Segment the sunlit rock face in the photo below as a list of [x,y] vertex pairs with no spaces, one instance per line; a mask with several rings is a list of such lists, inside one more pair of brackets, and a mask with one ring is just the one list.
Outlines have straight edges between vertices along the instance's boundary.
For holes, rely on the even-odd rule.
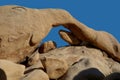
[[[80,80],[78,79],[86,80],[90,80],[94,79],[96,80],[119,79],[119,75],[120,69],[120,63],[119,65],[120,59],[120,45],[118,41],[110,34],[106,32],[102,31],[97,31],[86,26],[78,21],[73,17],[67,11],[60,9],[32,9],[24,7],[18,6],[13,6],[9,5],[11,6],[1,6],[0,9],[0,75],[0,79],[9,80],[28,80],[26,79],[32,80],[36,79],[37,80],[51,80],[55,79],[60,80]],[[43,43],[40,47],[39,45],[40,43],[53,27],[57,27],[58,26],[61,25],[70,30],[70,32],[61,30],[60,29],[59,33],[62,39],[69,43],[69,46],[62,47],[60,48],[56,48],[56,43],[52,41],[50,41]],[[11,66],[10,68],[7,66]]]

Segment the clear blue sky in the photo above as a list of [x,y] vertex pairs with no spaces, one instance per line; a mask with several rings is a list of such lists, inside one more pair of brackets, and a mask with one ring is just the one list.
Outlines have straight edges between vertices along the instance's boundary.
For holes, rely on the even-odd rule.
[[[9,5],[13,4],[15,5],[19,5],[31,8],[40,8],[38,9],[47,8],[59,8],[64,9],[68,11],[77,19],[88,26],[94,29],[99,30],[103,30],[108,32],[112,34],[120,41],[120,32],[119,34],[120,28],[120,0],[0,0],[0,6],[5,5]],[[66,43],[60,39],[58,33],[59,29],[64,29],[61,27],[57,28],[54,28],[49,34],[43,41],[53,40],[60,46],[66,45]]]

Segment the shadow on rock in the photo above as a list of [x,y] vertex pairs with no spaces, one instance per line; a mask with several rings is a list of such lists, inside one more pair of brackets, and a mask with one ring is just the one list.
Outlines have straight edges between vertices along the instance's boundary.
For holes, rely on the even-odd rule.
[[94,68],[89,68],[89,69],[81,71],[81,72],[76,75],[73,79],[74,80],[103,80],[105,78],[104,74],[101,73],[98,69]]
[[113,73],[107,76],[104,80],[120,80],[120,73],[116,72],[114,73]]
[[4,71],[0,68],[0,80],[7,80],[7,77]]

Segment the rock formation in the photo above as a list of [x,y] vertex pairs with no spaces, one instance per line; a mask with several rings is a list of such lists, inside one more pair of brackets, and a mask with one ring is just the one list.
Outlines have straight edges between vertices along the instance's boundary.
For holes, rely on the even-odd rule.
[[78,39],[75,35],[70,32],[62,30],[60,31],[59,32],[59,33],[62,39],[63,39],[71,45],[73,45],[73,46],[82,44],[83,42]]
[[[4,60],[0,60],[0,80],[17,80],[21,79],[24,75],[25,67],[24,65],[16,64],[10,61]],[[3,73],[4,73],[4,74],[3,75]]]
[[[87,46],[71,46],[67,47],[63,47],[52,50],[46,53],[40,54],[39,55],[40,58],[39,61],[34,62],[33,64],[28,66],[25,68],[23,64],[16,64],[10,61],[4,60],[0,60],[0,79],[9,80],[44,80],[82,80],[113,80],[117,79],[119,80],[120,78],[119,73],[120,75],[120,64],[105,55],[106,54],[105,52],[98,49],[86,47]],[[36,60],[36,57],[33,56],[33,60]],[[35,54],[37,53],[36,51]]]
[[[0,80],[54,80],[107,80],[113,80],[117,79],[120,80],[120,63],[119,65],[120,59],[120,45],[118,41],[110,34],[106,32],[102,31],[97,31],[90,28],[86,26],[78,21],[67,12],[67,11],[59,9],[32,9],[24,7],[18,6],[1,6],[0,9],[0,16],[1,14],[0,21]],[[51,41],[43,43],[40,47],[38,47],[43,38],[46,36],[52,27],[56,27],[60,25],[62,25],[66,28],[70,30],[70,32],[66,31],[60,30],[59,35],[60,33],[61,38],[68,42],[71,46],[60,47],[62,48],[56,48],[56,46],[55,42]]]
[[41,45],[39,48],[39,53],[44,53],[54,49],[57,47],[55,42],[51,41],[47,41],[49,42],[46,42],[42,44]]
[[69,13],[64,10],[58,9],[40,9],[42,10],[35,9],[31,9],[23,7],[17,6],[4,6],[0,7],[0,13],[1,17],[0,22],[0,58],[3,59],[7,59],[16,62],[21,62],[27,56],[33,53],[35,49],[46,35],[47,35],[51,28],[55,26],[62,25],[70,30],[79,40],[88,42],[93,45],[102,50],[106,51],[109,56],[118,61],[120,61],[120,49],[118,41],[110,34],[106,32],[100,31],[96,31],[84,25],[71,16]]

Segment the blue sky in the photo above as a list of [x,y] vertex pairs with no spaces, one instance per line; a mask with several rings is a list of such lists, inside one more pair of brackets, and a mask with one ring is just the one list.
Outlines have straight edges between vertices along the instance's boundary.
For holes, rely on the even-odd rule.
[[[119,30],[120,24],[120,0],[0,0],[0,6],[5,5],[18,5],[27,7],[32,8],[36,8],[40,9],[47,8],[59,8],[64,9],[68,11],[78,20],[88,26],[96,30],[101,30],[106,31],[110,33],[115,36],[118,40],[119,42],[120,40],[120,32],[119,34],[120,28]],[[42,41],[44,42],[50,40],[52,40],[56,42],[58,46],[59,47],[67,44],[62,40],[60,38],[58,34],[58,32],[60,29],[64,29],[63,27],[59,27],[57,28],[52,29],[48,36]]]

